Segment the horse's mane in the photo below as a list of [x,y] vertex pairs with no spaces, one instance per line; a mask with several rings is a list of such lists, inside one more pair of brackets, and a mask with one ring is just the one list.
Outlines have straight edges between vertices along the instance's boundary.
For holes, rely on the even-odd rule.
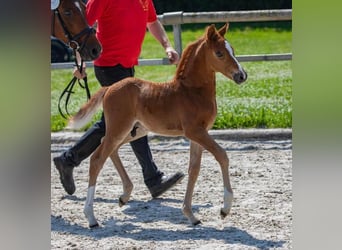
[[186,69],[190,67],[193,61],[194,60],[190,61],[195,57],[193,56],[196,51],[196,48],[203,42],[204,38],[205,37],[202,37],[198,39],[198,40],[191,43],[186,47],[182,54],[181,59],[177,67],[175,78],[176,79],[184,78]]

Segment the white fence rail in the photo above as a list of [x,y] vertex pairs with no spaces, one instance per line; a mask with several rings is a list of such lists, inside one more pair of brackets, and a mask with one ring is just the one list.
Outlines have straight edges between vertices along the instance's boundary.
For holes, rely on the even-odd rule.
[[241,11],[233,11],[203,12],[171,12],[158,15],[158,18],[163,25],[185,24],[188,23],[195,23],[228,22],[245,22],[268,21],[281,21],[292,20],[292,9],[284,9],[282,10],[263,10]]
[[[175,48],[180,55],[182,51],[181,24],[192,23],[208,23],[231,22],[249,22],[272,21],[287,21],[292,20],[292,9],[285,9],[281,10],[265,10],[243,11],[204,12],[171,12],[158,15],[158,18],[163,25],[173,25],[174,43]],[[292,53],[287,53],[283,54],[276,54],[254,55],[245,55],[237,56],[237,59],[242,62],[253,61],[267,61],[288,60],[292,60]],[[138,66],[155,65],[168,65],[169,63],[168,58],[163,58],[159,59],[138,59]],[[72,61],[67,63],[51,63],[51,69],[61,69],[72,68],[73,65]],[[88,68],[94,65],[92,62],[86,62]]]

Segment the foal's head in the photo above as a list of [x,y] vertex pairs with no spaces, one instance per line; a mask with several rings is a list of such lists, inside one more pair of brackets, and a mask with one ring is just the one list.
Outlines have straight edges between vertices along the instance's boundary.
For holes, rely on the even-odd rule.
[[247,78],[247,74],[241,66],[235,57],[233,49],[228,41],[224,37],[224,36],[228,29],[229,25],[227,22],[221,29],[217,31],[214,25],[208,26],[205,36],[206,42],[210,50],[208,58],[212,67],[215,72],[220,72],[227,77],[235,82],[239,84],[244,82]]
[[51,35],[57,37],[68,45],[72,48],[79,51],[80,55],[85,60],[94,60],[100,55],[102,48],[99,42],[96,37],[94,28],[90,27],[87,22],[86,17],[86,9],[85,5],[82,0],[51,0],[52,22],[52,26]]

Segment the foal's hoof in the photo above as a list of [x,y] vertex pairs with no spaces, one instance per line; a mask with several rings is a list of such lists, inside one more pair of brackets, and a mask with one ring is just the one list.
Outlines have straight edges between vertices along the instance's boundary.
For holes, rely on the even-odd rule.
[[228,212],[224,212],[221,208],[220,213],[221,219],[223,219],[229,214],[229,210]]
[[99,227],[99,224],[97,223],[93,225],[89,225],[89,229],[90,227],[91,229]]
[[119,201],[119,207],[125,206],[124,205],[128,202],[124,202],[120,196]]
[[203,223],[199,220],[198,220],[194,222],[193,225],[194,226],[201,224]]

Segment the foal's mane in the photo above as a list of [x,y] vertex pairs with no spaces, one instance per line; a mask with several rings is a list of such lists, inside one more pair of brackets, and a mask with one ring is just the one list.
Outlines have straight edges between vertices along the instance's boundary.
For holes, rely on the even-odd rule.
[[182,56],[176,71],[175,78],[176,79],[180,79],[185,78],[187,68],[191,67],[192,64],[194,60],[194,55],[196,51],[196,47],[197,48],[201,45],[204,40],[204,37],[200,37],[197,41],[191,43],[187,46],[183,52]]

